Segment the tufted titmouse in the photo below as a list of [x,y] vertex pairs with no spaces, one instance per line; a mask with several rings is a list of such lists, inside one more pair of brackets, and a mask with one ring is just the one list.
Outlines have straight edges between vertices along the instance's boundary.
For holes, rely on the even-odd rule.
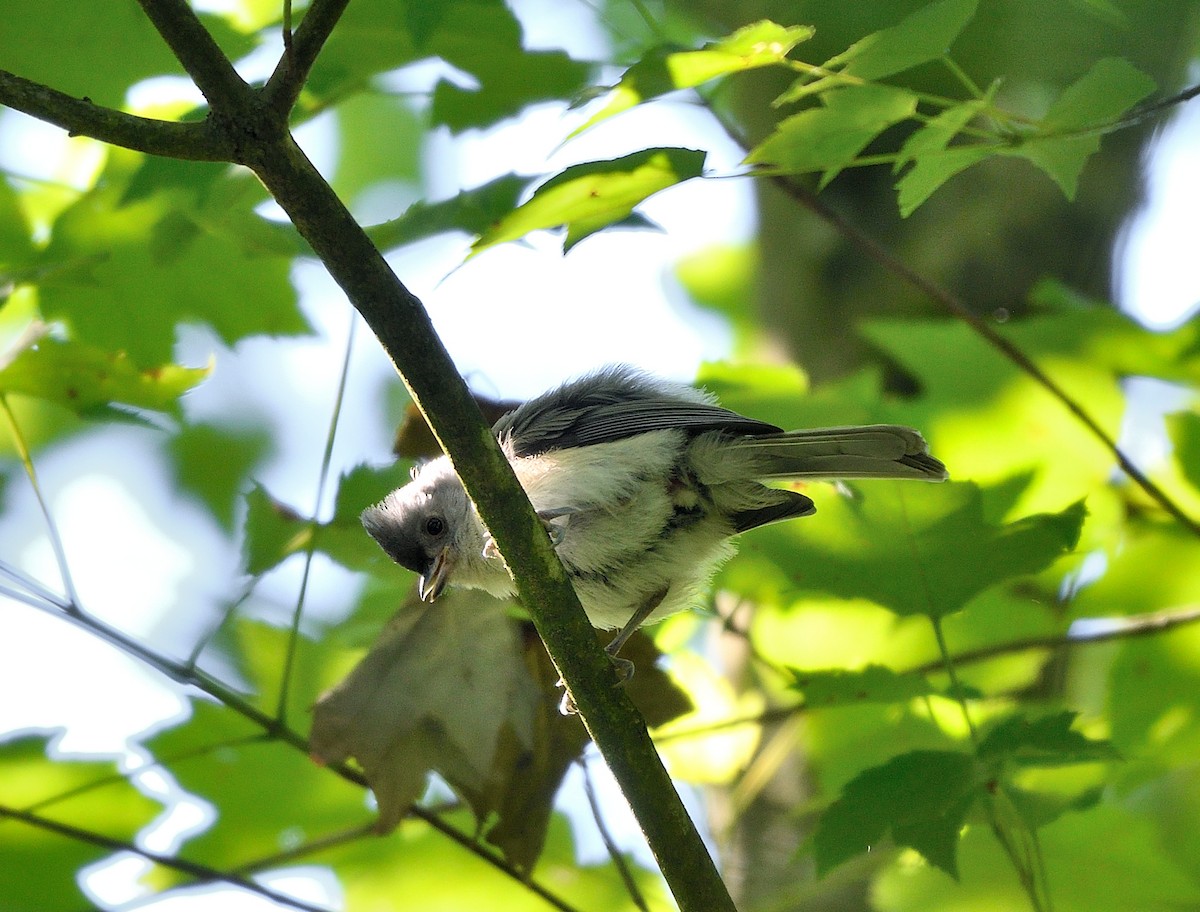
[[[734,553],[730,537],[768,523],[813,514],[815,504],[801,492],[762,485],[760,480],[810,478],[903,478],[941,481],[947,477],[945,466],[930,454],[919,432],[903,426],[882,425],[790,431],[721,408],[706,392],[656,379],[626,367],[612,367],[566,384],[520,406],[497,421],[493,431],[538,515],[542,518],[592,625],[621,631],[607,649],[613,657],[631,633],[641,626],[698,603],[714,570]],[[421,575],[420,597],[431,601],[448,585],[485,590],[498,597],[513,596],[515,584],[446,456],[416,466],[410,482],[361,514],[364,526],[393,560]]]

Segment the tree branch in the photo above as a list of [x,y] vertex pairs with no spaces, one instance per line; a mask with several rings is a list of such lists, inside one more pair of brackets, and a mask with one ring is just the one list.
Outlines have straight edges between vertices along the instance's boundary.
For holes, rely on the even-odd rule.
[[263,90],[263,100],[278,116],[286,118],[298,99],[317,57],[348,4],[350,0],[315,0],[310,6]]
[[590,733],[621,787],[682,910],[733,911],[733,902],[658,756],[642,718],[616,681],[612,664],[602,651],[545,531],[449,357],[419,300],[398,280],[373,244],[289,135],[281,144],[262,145],[253,159],[247,160],[379,339],[453,464],[511,570],[522,598]]
[[[210,122],[227,135],[232,159],[253,169],[379,339],[455,467],[512,572],[520,594],[593,739],[629,801],[664,876],[683,912],[733,912],[734,906],[716,868],[664,768],[641,717],[617,682],[611,662],[601,650],[547,534],[435,331],[420,301],[399,281],[376,248],[286,130],[286,120],[243,82],[184,0],[138,0],[143,9],[208,100],[212,111]],[[338,7],[334,0],[313,23],[308,54],[315,54],[322,30],[330,27]],[[268,719],[268,731],[279,732]]]
[[[966,651],[950,656],[954,666],[982,661],[1033,650],[1056,650],[1156,635],[1200,621],[1200,604],[1114,619],[1110,618],[1094,619],[1109,623],[1102,629],[1074,634],[1069,633],[1019,639]],[[806,712],[811,708],[804,700],[793,704],[775,707],[756,714],[730,718],[692,728],[676,730],[659,736],[656,740],[665,741],[699,737],[744,725],[778,722]],[[930,674],[944,671],[945,661],[940,657],[897,674]],[[735,635],[745,637],[745,631],[727,625],[726,630]]]
[[952,292],[914,269],[823,201],[810,189],[780,175],[772,179],[788,196],[821,218],[878,264],[920,291],[958,319],[964,322],[993,347],[1041,386],[1064,406],[1114,457],[1124,473],[1171,516],[1194,535],[1200,538],[1200,522],[1190,516],[1164,491],[1137,467],[1121,449],[1116,441],[1082,405],[1073,398],[1017,346],[996,330]]
[[255,105],[255,92],[239,76],[231,63],[188,4],[179,0],[137,0],[143,11],[207,100],[214,113],[229,114],[240,113]]
[[230,161],[231,155],[228,144],[205,123],[179,123],[135,116],[97,105],[86,99],[78,99],[64,93],[0,69],[0,104],[62,128],[71,136],[84,135],[105,143],[165,157],[198,161]]
[[99,833],[58,822],[25,810],[0,805],[0,819],[9,818],[67,838],[116,852],[127,852],[135,854],[155,864],[181,872],[203,882],[221,882],[233,885],[284,905],[307,912],[330,912],[326,907],[314,905],[260,885],[239,875],[226,872],[180,858],[147,851],[130,842],[112,838]]

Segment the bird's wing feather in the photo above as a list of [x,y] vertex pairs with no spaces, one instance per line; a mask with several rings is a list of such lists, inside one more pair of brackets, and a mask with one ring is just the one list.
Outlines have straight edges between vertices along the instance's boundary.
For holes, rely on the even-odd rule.
[[659,430],[682,430],[691,435],[718,429],[737,435],[779,433],[781,428],[744,416],[706,401],[704,395],[692,389],[663,383],[630,371],[610,371],[576,381],[528,402],[502,418],[494,427],[497,436],[509,438],[516,455],[528,456],[554,449],[594,445]]

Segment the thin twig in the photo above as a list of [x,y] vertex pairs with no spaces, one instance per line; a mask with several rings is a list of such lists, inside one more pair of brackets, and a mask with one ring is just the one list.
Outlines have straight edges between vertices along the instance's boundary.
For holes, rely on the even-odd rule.
[[1200,538],[1200,522],[1190,516],[1132,462],[1113,438],[1092,415],[1016,345],[996,330],[952,292],[915,270],[878,241],[858,228],[809,189],[786,177],[776,177],[771,180],[794,200],[816,214],[883,268],[897,276],[936,302],[952,315],[965,323],[994,348],[1053,396],[1112,454],[1124,473],[1171,516],[1196,536]]
[[[315,528],[329,479],[333,449],[348,380],[358,321],[356,312],[349,309],[350,319],[346,344],[319,472],[311,523]],[[316,547],[316,536],[309,536],[299,590],[293,614],[281,679],[279,696],[275,716],[281,724],[285,724],[292,677],[300,633],[300,628]]]
[[278,903],[307,912],[329,912],[327,907],[314,905],[260,885],[243,877],[180,858],[148,851],[129,842],[49,819],[26,810],[0,805],[0,818],[10,818],[48,832],[115,852],[130,852],[158,865],[184,873],[202,882],[223,882],[246,890]]
[[132,115],[95,104],[87,98],[80,99],[0,69],[0,104],[62,128],[71,136],[87,136],[101,142],[142,152],[176,159],[198,161],[229,161],[231,156],[228,144],[206,123],[178,123]]
[[[54,592],[40,582],[4,560],[0,558],[0,575],[6,576],[26,594],[37,598],[54,606],[60,610],[67,611],[71,604],[62,596]],[[22,598],[28,604],[33,604],[26,599]]]
[[579,762],[577,766],[581,769],[585,793],[593,818],[610,858],[618,873],[632,902],[643,912],[649,912],[645,898],[635,880],[623,854],[622,854],[605,822],[589,767],[586,762]]
[[278,116],[286,118],[298,99],[320,52],[348,4],[350,0],[314,0],[306,12],[299,26],[291,36],[289,51],[286,36],[291,33],[290,26],[285,23],[285,51],[263,90],[263,100]]
[[204,26],[188,3],[177,0],[137,0],[143,11],[208,102],[213,111],[228,115],[241,113],[253,108],[254,94],[249,85],[239,76],[231,62]]
[[[954,664],[959,666],[1034,650],[1052,650],[1088,646],[1101,643],[1156,635],[1180,627],[1200,622],[1200,606],[1189,606],[1116,619],[1115,625],[1094,631],[1024,638],[965,651],[951,657]],[[758,713],[734,717],[692,728],[673,730],[655,737],[658,742],[705,736],[739,726],[773,723],[808,712],[812,707],[801,699],[796,704],[772,708]],[[945,662],[940,657],[915,667],[897,672],[901,675],[925,675],[942,671]],[[735,634],[746,635],[735,628],[730,628]]]
[[56,524],[50,511],[39,482],[29,449],[5,394],[0,393],[0,409],[4,414],[17,451],[43,517],[47,534],[53,551],[69,604],[66,610],[70,611],[72,606],[78,605],[79,601],[67,561],[65,551]]

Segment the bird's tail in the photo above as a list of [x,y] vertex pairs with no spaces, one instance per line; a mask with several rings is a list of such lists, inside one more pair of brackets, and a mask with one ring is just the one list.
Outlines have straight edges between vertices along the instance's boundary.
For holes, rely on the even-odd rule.
[[873,425],[801,430],[769,435],[750,435],[736,439],[732,444],[735,448],[749,450],[760,467],[758,477],[765,479],[800,478],[902,478],[942,481],[948,477],[945,464],[929,454],[927,444],[919,432],[908,427],[892,425]]

